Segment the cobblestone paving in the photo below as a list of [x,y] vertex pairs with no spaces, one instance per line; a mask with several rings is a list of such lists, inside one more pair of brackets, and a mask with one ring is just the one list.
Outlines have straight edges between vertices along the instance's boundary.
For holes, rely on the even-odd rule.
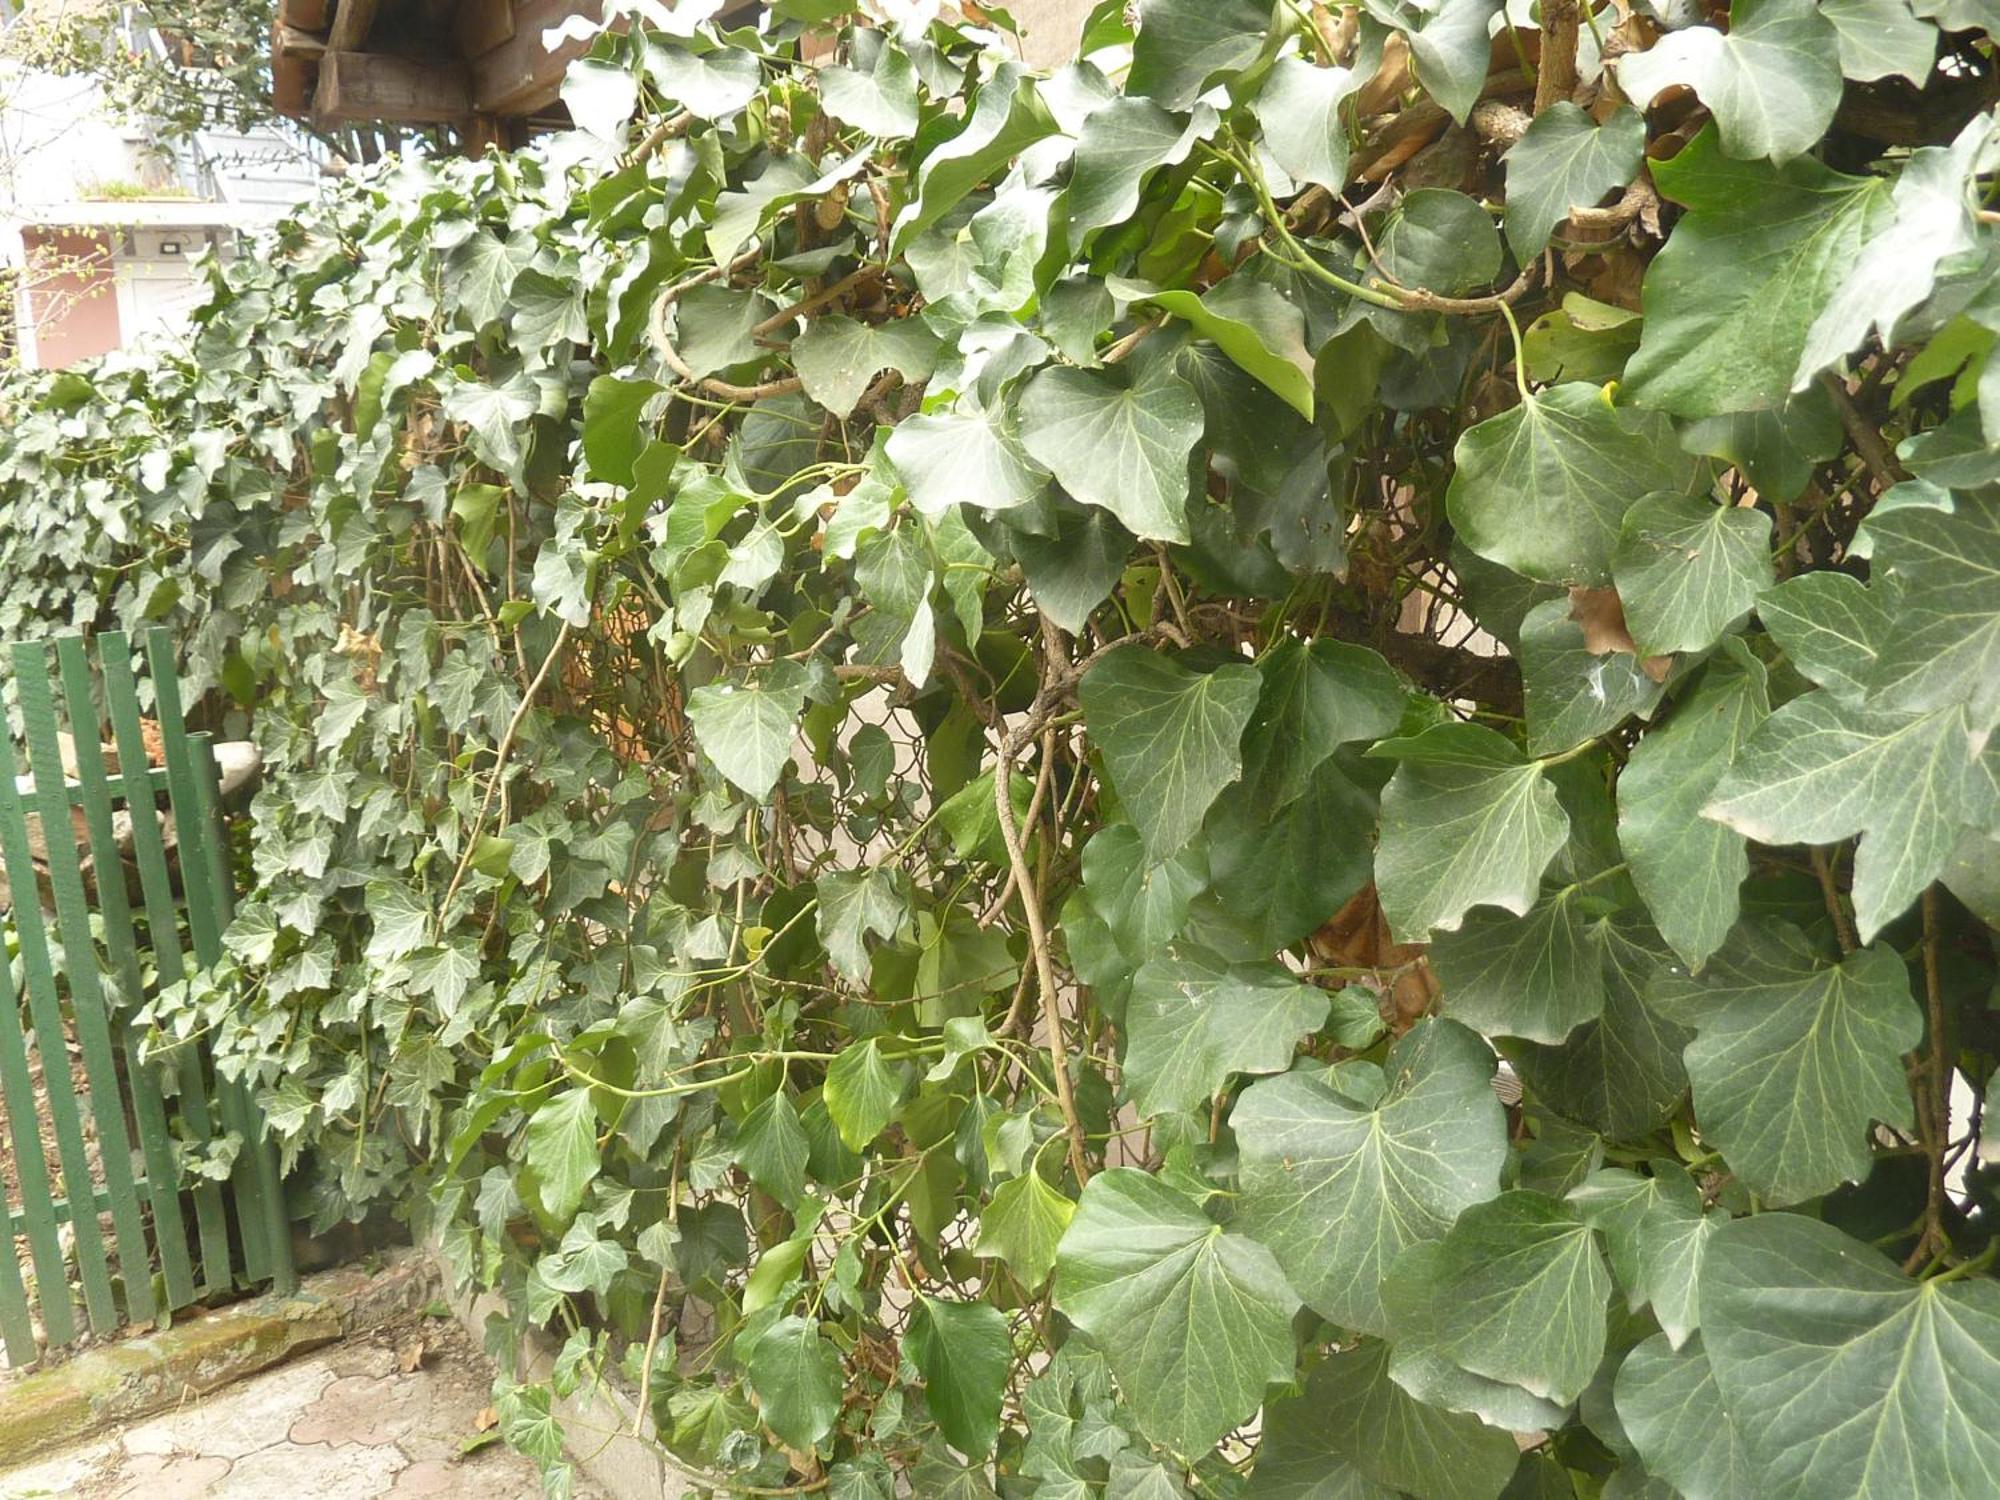
[[[401,1340],[350,1343],[301,1358],[171,1413],[159,1415],[0,1476],[0,1497],[10,1500],[341,1500],[473,1500],[537,1500],[542,1491],[533,1463],[496,1442],[464,1453],[490,1400],[490,1370],[456,1326],[433,1322],[403,1331]],[[421,1368],[404,1374],[398,1351],[420,1336],[427,1347]],[[596,1500],[598,1492],[579,1479],[574,1494]]]

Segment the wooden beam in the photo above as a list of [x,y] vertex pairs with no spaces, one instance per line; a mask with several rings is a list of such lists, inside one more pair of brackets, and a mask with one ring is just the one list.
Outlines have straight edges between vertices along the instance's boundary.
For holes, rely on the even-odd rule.
[[339,0],[338,8],[335,12],[328,41],[329,49],[336,52],[355,52],[361,50],[375,21],[381,0]]
[[294,56],[316,60],[327,50],[326,38],[280,21],[275,27],[273,41],[274,57]]
[[600,0],[516,0],[513,9],[513,33],[508,40],[471,60],[473,105],[477,112],[509,116],[528,116],[555,103],[568,63],[588,51],[591,39],[569,39],[553,52],[544,49],[541,34],[573,16],[602,17]]
[[291,118],[303,118],[308,112],[313,91],[314,65],[301,55],[274,52],[272,63],[272,94],[274,107],[279,114]]
[[468,69],[457,61],[427,62],[393,55],[329,51],[322,60],[314,104],[315,117],[323,123],[435,124],[456,122],[471,113]]
[[512,0],[460,0],[454,19],[454,37],[459,54],[468,59],[478,57],[512,39],[515,31]]
[[283,0],[278,16],[279,23],[306,31],[318,32],[325,29],[333,0]]

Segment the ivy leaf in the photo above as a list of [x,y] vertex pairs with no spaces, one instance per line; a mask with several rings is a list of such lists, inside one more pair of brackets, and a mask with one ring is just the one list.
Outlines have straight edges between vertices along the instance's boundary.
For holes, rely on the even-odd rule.
[[1728,34],[1706,26],[1688,27],[1660,38],[1647,51],[1627,53],[1618,62],[1618,83],[1636,106],[1646,107],[1663,91],[1678,84],[1692,89],[1714,114],[1724,150],[1732,157],[1785,161],[1810,151],[1829,126],[1840,101],[1842,85],[1837,33],[1811,0],[1733,0]]
[[1721,458],[1744,474],[1763,500],[1790,501],[1802,495],[1817,465],[1838,455],[1846,439],[1827,391],[1816,383],[1775,407],[1703,418],[1682,425],[1680,441],[1688,452]]
[[1409,693],[1389,664],[1369,648],[1331,639],[1304,641],[1286,634],[1259,663],[1261,693],[1243,739],[1245,788],[1266,812],[1282,807],[1304,792],[1318,768],[1340,745],[1392,736],[1400,722]]
[[1605,997],[1600,928],[1588,920],[1573,887],[1566,887],[1542,899],[1525,917],[1514,917],[1488,909],[1473,910],[1458,931],[1438,934],[1428,956],[1443,990],[1446,1014],[1488,1036],[1515,1036],[1553,1045],[1602,1013]]
[[1605,1004],[1602,1019],[1584,1024],[1560,1046],[1528,1046],[1515,1055],[1516,1066],[1538,1099],[1568,1118],[1578,1120],[1611,1140],[1637,1140],[1667,1122],[1688,1090],[1681,1052],[1693,1033],[1659,1015],[1646,1003],[1645,993],[1653,977],[1670,959],[1659,938],[1640,918],[1624,915],[1601,921],[1598,932],[1604,962]]
[[983,1460],[994,1446],[1013,1352],[1006,1318],[996,1307],[980,1302],[950,1302],[919,1293],[905,1338],[905,1347],[925,1383],[926,1400],[933,1418],[951,1446],[974,1461]]
[[932,374],[940,342],[920,320],[905,317],[878,324],[863,323],[837,314],[813,319],[807,329],[792,343],[791,354],[800,380],[807,394],[837,417],[849,416],[877,373],[892,368],[908,383],[917,384]]
[[1123,221],[1137,209],[1147,174],[1159,167],[1184,161],[1198,136],[1213,127],[1213,112],[1202,109],[1185,121],[1144,96],[1119,96],[1091,111],[1077,136],[1073,169],[1066,198],[1070,244],[1080,246],[1091,230]]
[[1210,886],[1216,902],[1257,934],[1253,945],[1265,952],[1288,947],[1320,928],[1371,880],[1374,854],[1372,836],[1377,814],[1377,799],[1353,782],[1338,763],[1327,763],[1314,770],[1304,791],[1274,819],[1271,803],[1261,801],[1246,782],[1224,789],[1203,828],[1209,857]]
[[1646,1339],[1630,1353],[1616,1375],[1615,1398],[1617,1416],[1649,1471],[1668,1481],[1687,1500],[1736,1500],[1762,1493],[1744,1434],[1724,1404],[1699,1335],[1676,1351],[1664,1332]]
[[1101,752],[1111,784],[1142,835],[1148,856],[1156,862],[1174,854],[1195,834],[1215,796],[1242,772],[1242,732],[1257,704],[1261,686],[1256,667],[1232,662],[1200,674],[1142,646],[1115,649],[1092,666],[1081,682],[1080,695],[1091,736]]
[[812,1321],[794,1314],[774,1321],[751,1345],[746,1362],[746,1376],[758,1399],[763,1420],[784,1443],[797,1450],[809,1451],[831,1431],[839,1413],[843,1381],[839,1353]]
[[1029,461],[1012,426],[1003,413],[961,403],[948,410],[917,415],[895,425],[887,440],[885,452],[907,488],[912,505],[921,513],[934,519],[962,502],[989,511],[1003,511],[1034,503],[1047,489],[1046,473]]
[[608,1292],[615,1277],[629,1265],[629,1253],[617,1240],[605,1238],[600,1234],[596,1215],[579,1214],[565,1233],[556,1254],[544,1259],[538,1268],[543,1281],[555,1290],[575,1295],[588,1291],[601,1296]]
[[757,94],[762,84],[761,65],[754,54],[740,48],[724,47],[699,53],[655,42],[647,45],[644,52],[646,72],[664,99],[703,120],[719,120],[743,110]]
[[983,1257],[997,1257],[1004,1260],[1024,1287],[1032,1291],[1038,1289],[1054,1267],[1058,1246],[1075,1213],[1076,1205],[1044,1180],[1031,1168],[997,1187],[979,1216],[980,1230],[974,1253]]
[[1500,0],[1440,0],[1433,8],[1414,3],[1390,5],[1380,0],[1370,8],[1404,31],[1420,85],[1462,126],[1479,98],[1491,54],[1490,34],[1494,15],[1501,9]]
[[433,915],[429,907],[411,887],[401,881],[377,880],[368,883],[366,890],[371,927],[367,947],[368,956],[379,962],[405,957],[427,943]]
[[1037,607],[1061,628],[1073,634],[1081,632],[1094,609],[1108,597],[1121,576],[1134,539],[1109,513],[1092,507],[1057,504],[1057,532],[1052,538],[1012,533],[1013,548]]
[[1376,875],[1383,910],[1399,941],[1423,941],[1436,929],[1455,930],[1471,906],[1490,903],[1524,916],[1537,899],[1541,875],[1567,838],[1569,822],[1538,763],[1527,760],[1510,741],[1483,726],[1452,722],[1411,737],[1381,741],[1368,754],[1398,759],[1398,768],[1383,792]]
[[1627,366],[1623,394],[1637,404],[1692,418],[1779,406],[1788,394],[1812,324],[1857,261],[1865,245],[1892,220],[1888,184],[1881,179],[1843,175],[1805,158],[1781,166],[1732,160],[1723,154],[1713,130],[1704,130],[1675,157],[1650,168],[1662,194],[1689,209],[1645,274],[1643,290],[1644,323],[1640,346]]
[[496,384],[463,378],[454,382],[442,402],[443,413],[450,420],[464,424],[481,454],[493,467],[510,472],[518,466],[524,454],[524,429],[540,410],[540,392],[531,376],[518,371]]
[[1822,689],[1787,703],[1755,729],[1717,785],[1702,813],[1764,844],[1831,843],[1859,833],[1852,892],[1858,933],[1865,943],[1911,904],[1943,867],[1972,808],[1975,737],[1961,708],[1911,715],[1844,703]]
[[1208,873],[1200,844],[1187,848],[1157,864],[1149,859],[1137,828],[1127,823],[1112,823],[1097,830],[1084,848],[1082,862],[1084,897],[1135,967],[1178,935],[1187,918],[1191,902],[1208,884]]
[[1453,1309],[1436,1301],[1433,1292],[1444,1247],[1441,1241],[1423,1241],[1411,1246],[1396,1259],[1382,1286],[1383,1303],[1392,1331],[1389,1362],[1389,1377],[1415,1399],[1439,1410],[1472,1414],[1491,1427],[1514,1431],[1561,1428],[1568,1416],[1567,1407],[1531,1394],[1517,1385],[1490,1379],[1463,1369],[1437,1351],[1440,1321],[1449,1322]]
[[1189,459],[1204,427],[1199,393],[1164,360],[1153,360],[1129,382],[1122,370],[1083,370],[1061,366],[1044,369],[1029,381],[1019,400],[1022,439],[1029,455],[1048,469],[1077,500],[1106,509],[1139,538],[1185,543],[1188,539],[1186,509],[1190,486]]
[[553,1095],[530,1116],[524,1140],[524,1160],[537,1179],[543,1207],[554,1220],[565,1221],[575,1214],[586,1190],[601,1170],[601,1156],[597,1141],[597,1116],[591,1096],[587,1089],[573,1089]]
[[1740,887],[1750,868],[1743,836],[1733,828],[1699,816],[1742,745],[1769,714],[1765,667],[1746,651],[1709,663],[1696,689],[1677,705],[1671,718],[1642,736],[1617,780],[1618,838],[1635,883],[1661,935],[1690,968],[1699,967],[1723,942],[1738,917]]
[[1151,98],[1169,110],[1186,110],[1213,80],[1244,69],[1264,48],[1271,20],[1270,7],[1255,0],[1138,0],[1139,31],[1133,46],[1127,92]]
[[759,293],[710,283],[694,287],[683,293],[674,306],[676,350],[694,376],[705,376],[765,358],[754,330],[778,311],[772,302]]
[[708,683],[689,694],[687,713],[700,747],[727,779],[754,800],[767,799],[790,760],[806,695],[806,673],[798,663],[778,662],[744,684]]
[[411,993],[430,996],[441,1018],[451,1020],[479,974],[478,955],[469,942],[456,939],[440,947],[419,949],[409,957],[409,987]]
[[1243,1500],[1398,1500],[1395,1493],[1374,1483],[1329,1447],[1322,1420],[1320,1404],[1300,1395],[1273,1401],[1265,1410],[1252,1473],[1241,1493]]
[[1527,720],[1527,747],[1531,754],[1544,755],[1563,751],[1605,734],[1634,716],[1650,717],[1664,690],[1630,651],[1594,651],[1567,598],[1560,598],[1535,606],[1525,617],[1519,631],[1519,650]]
[[1390,1267],[1409,1245],[1441,1238],[1461,1211],[1496,1194],[1507,1150],[1505,1116],[1492,1089],[1494,1054],[1475,1034],[1451,1021],[1425,1020],[1394,1044],[1378,1077],[1386,1088],[1370,1107],[1304,1071],[1255,1082],[1241,1094],[1230,1116],[1241,1156],[1242,1227],[1283,1258],[1315,1310],[1339,1326],[1380,1334],[1388,1331],[1380,1286]]
[[1760,592],[1776,581],[1770,543],[1772,518],[1756,508],[1721,505],[1700,498],[1659,495],[1644,497],[1626,513],[1611,570],[1638,653],[1649,656],[1706,650],[1751,609]]
[[818,934],[839,973],[858,984],[865,984],[870,976],[871,962],[866,940],[870,934],[892,942],[909,915],[911,902],[908,874],[898,867],[870,866],[857,870],[829,872],[818,877],[814,885],[819,904],[816,919]]
[[1800,1202],[1866,1176],[1873,1160],[1868,1140],[1871,1121],[1909,1130],[1912,1105],[1900,1057],[1918,1044],[1924,1028],[1901,957],[1885,946],[1859,950],[1836,964],[1823,961],[1798,929],[1772,919],[1745,920],[1698,979],[1670,969],[1655,977],[1647,998],[1663,1015],[1697,1031],[1684,1054],[1702,1134],[1750,1189],[1775,1206]]
[[1136,1107],[1145,1116],[1196,1109],[1209,1101],[1233,1073],[1278,1073],[1290,1064],[1299,1041],[1325,1021],[1329,1005],[1325,992],[1299,981],[1277,963],[1230,963],[1206,952],[1171,946],[1137,970],[1126,1006],[1125,1080]]
[[1923,147],[1912,153],[1891,191],[1895,222],[1869,241],[1838,289],[1814,319],[1792,380],[1795,391],[1805,389],[1821,369],[1827,369],[1879,331],[1886,341],[1900,318],[1931,295],[1941,261],[1974,248],[1975,225],[1972,213],[1980,153],[1987,147],[1991,123],[1979,118],[1966,125],[1949,148]]
[[1445,1500],[1494,1500],[1506,1487],[1519,1461],[1519,1450],[1511,1434],[1467,1415],[1438,1410],[1413,1398],[1390,1378],[1389,1347],[1378,1340],[1368,1340],[1334,1355],[1313,1370],[1305,1382],[1303,1400],[1314,1406],[1323,1442],[1333,1454],[1372,1481],[1393,1490]]
[[1111,1168],[1090,1179],[1058,1252],[1055,1304],[1105,1356],[1138,1427],[1148,1438],[1179,1453],[1204,1453],[1225,1433],[1257,1411],[1267,1385],[1290,1379],[1296,1363],[1291,1320],[1300,1304],[1278,1263],[1263,1245],[1212,1222],[1170,1184],[1134,1168]]
[[853,1151],[863,1151],[890,1122],[900,1104],[905,1082],[903,1069],[883,1056],[880,1037],[870,1037],[845,1047],[828,1067],[824,1087],[825,1104],[843,1142]]
[[1670,423],[1658,415],[1613,408],[1598,388],[1571,382],[1528,397],[1517,406],[1463,431],[1454,453],[1455,470],[1447,492],[1447,509],[1461,540],[1477,554],[1536,580],[1594,585],[1607,584],[1625,512],[1642,493],[1687,489],[1694,461],[1680,451]]
[[1842,75],[1852,81],[1867,82],[1898,75],[1921,88],[1935,65],[1938,41],[1937,27],[1914,17],[1908,0],[1819,0],[1818,11],[1836,29]]
[[1532,1394],[1565,1404],[1576,1399],[1597,1369],[1606,1340],[1606,1303],[1612,1287],[1592,1229],[1559,1202],[1535,1191],[1515,1190],[1465,1210],[1443,1240],[1433,1294],[1440,1313],[1438,1351],[1473,1373],[1522,1387]]
[[663,391],[657,382],[600,376],[592,380],[583,402],[582,444],[593,475],[627,487],[635,483],[634,463],[649,437],[640,420],[646,405]]
[[588,58],[578,58],[566,72],[558,94],[578,127],[615,146],[624,144],[627,128],[638,103],[638,80],[627,67]]
[[1506,235],[1517,261],[1525,262],[1542,251],[1554,230],[1576,209],[1594,207],[1609,193],[1631,182],[1643,161],[1646,133],[1643,117],[1622,105],[1600,124],[1573,103],[1563,99],[1534,117],[1524,135],[1506,152]]
[[964,126],[958,133],[928,150],[916,169],[916,190],[895,221],[891,253],[901,252],[915,236],[939,221],[972,189],[996,173],[1026,147],[1056,131],[1056,124],[1040,97],[1033,77],[1016,63],[1004,61],[978,89]]
[[736,1158],[753,1181],[785,1205],[797,1204],[804,1190],[811,1144],[789,1095],[781,1088],[757,1104],[739,1125],[736,1138]]
[[1350,152],[1348,127],[1340,112],[1344,102],[1369,80],[1366,72],[1340,67],[1317,67],[1296,57],[1282,57],[1273,63],[1251,105],[1263,133],[1263,144],[1284,171],[1297,181],[1316,184],[1337,195],[1346,184]]
[[1870,587],[1845,574],[1818,570],[1786,580],[1761,596],[1756,607],[1762,624],[1801,674],[1839,698],[1856,701],[1865,696],[1875,678],[1879,646],[1886,636],[1890,620],[1883,589]]
[[1702,1339],[1725,1410],[1750,1444],[1760,1493],[1786,1497],[1837,1494],[1872,1500],[1913,1495],[1978,1494],[2000,1470],[2000,1424],[1996,1420],[1992,1371],[2000,1361],[2000,1286],[1989,1280],[1915,1283],[1879,1255],[1828,1225],[1790,1214],[1766,1214],[1731,1222],[1710,1244],[1701,1286]]
[[1894,608],[1887,612],[1887,628],[1878,636],[1880,651],[1865,677],[1872,690],[1871,703],[1887,708],[1924,711],[1963,703],[1973,728],[1983,733],[2000,721],[2000,502],[1961,493],[1948,511],[1910,505],[1870,516],[1867,530],[1873,542],[1871,565],[1878,583],[1885,578],[1901,587]]
[[1567,1201],[1605,1237],[1611,1263],[1634,1313],[1650,1305],[1666,1336],[1678,1348],[1699,1325],[1696,1298],[1701,1263],[1708,1240],[1726,1220],[1726,1215],[1705,1213],[1699,1190],[1675,1162],[1659,1162],[1650,1178],[1619,1168],[1598,1170],[1567,1195]]
[[1183,289],[1150,293],[1143,299],[1188,322],[1198,334],[1213,341],[1234,363],[1268,387],[1310,422],[1314,409],[1313,379],[1314,361],[1306,346],[1304,313],[1274,287],[1248,277],[1229,277],[1200,295]]
[[875,56],[864,72],[860,67],[826,66],[818,71],[820,98],[832,116],[880,139],[908,137],[916,132],[920,118],[916,70],[907,52],[881,35],[858,31],[854,36],[857,62],[861,54],[861,37],[876,35]]
[[525,234],[502,239],[481,229],[466,238],[446,258],[447,284],[454,305],[465,317],[466,322],[475,333],[502,316],[515,278],[534,256],[535,241]]
[[1386,225],[1377,248],[1381,267],[1405,286],[1419,286],[1446,294],[1457,294],[1491,282],[1501,271],[1503,253],[1500,235],[1483,204],[1456,190],[1427,187],[1409,192]]

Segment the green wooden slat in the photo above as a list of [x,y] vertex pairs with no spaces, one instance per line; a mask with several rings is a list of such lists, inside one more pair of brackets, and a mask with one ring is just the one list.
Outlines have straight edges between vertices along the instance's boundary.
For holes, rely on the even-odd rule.
[[[56,1198],[52,1203],[51,1210],[58,1223],[69,1222],[74,1209],[67,1198]],[[101,1188],[95,1192],[92,1203],[85,1210],[98,1215],[110,1210],[110,1198],[108,1192]],[[6,1214],[7,1225],[17,1234],[25,1229],[25,1216],[17,1211]],[[135,1179],[138,1188],[146,1189],[149,1185],[144,1178]]]
[[[193,915],[200,910],[217,936],[206,957],[197,936],[197,955],[204,964],[215,964],[221,956],[220,935],[229,924],[231,891],[212,753],[205,735],[186,735],[177,711],[173,715],[179,734],[168,732],[169,709],[161,705],[159,712],[171,776],[180,775],[193,794],[191,805],[176,800],[176,824],[183,889],[192,931],[200,932]],[[247,1091],[240,1083],[217,1075],[216,1097],[226,1122],[243,1142],[228,1181],[236,1200],[245,1274],[254,1281],[267,1279],[270,1270],[265,1211],[260,1197],[261,1183],[254,1163],[262,1137]],[[162,679],[172,668],[153,648],[159,639],[157,633],[148,640],[157,703]],[[179,755],[172,748],[177,741],[184,749]]]
[[[13,914],[43,1073],[44,1088],[56,1133],[66,1197],[88,1202],[94,1193],[64,1037],[54,970],[40,906],[38,879],[32,858],[25,812],[17,788],[15,758],[10,736],[0,731],[0,844],[14,897]],[[105,1334],[119,1326],[105,1248],[96,1218],[85,1215],[73,1221],[74,1244],[91,1326]],[[66,805],[59,820],[67,827]]]
[[[186,733],[171,642],[165,629],[149,630],[144,644],[155,696],[155,712],[165,753],[170,798],[174,813],[190,933],[196,962],[205,967],[217,963],[222,956],[221,934],[223,923],[214,903],[213,841],[205,824],[193,753]],[[200,859],[191,858],[191,849],[201,851]]]
[[[132,774],[122,771],[117,773],[105,772],[103,782],[109,797],[115,801],[141,799],[165,790],[168,785],[164,768],[148,767]],[[82,806],[83,793],[80,787],[68,787],[67,792],[72,805]],[[79,637],[64,637],[57,640],[59,658],[64,645],[73,642],[81,649],[83,640]]]
[[90,904],[81,873],[81,855],[72,823],[59,742],[59,726],[44,643],[17,643],[12,654],[19,708],[29,743],[29,752],[70,992],[70,1006],[87,1068],[90,1108],[96,1124],[101,1169],[108,1192],[128,1315],[135,1321],[149,1321],[157,1314],[151,1284],[152,1262],[132,1168],[132,1147],[110,1027],[110,1007],[103,988],[90,919]]
[[0,1247],[0,1283],[0,1340],[4,1340],[9,1363],[17,1369],[32,1363],[38,1355],[28,1297],[15,1253],[14,1236],[10,1233]]
[[28,1238],[45,1329],[52,1344],[67,1344],[77,1333],[66,1268],[59,1242],[50,1178],[39,1135],[38,1113],[15,986],[4,942],[0,942],[0,1085],[7,1099],[10,1141],[21,1197],[18,1216],[10,1215],[10,1233],[1,1249],[11,1268],[13,1287],[0,1294],[0,1309],[10,1360],[19,1367],[35,1358],[34,1339],[23,1287],[18,1308],[10,1293],[21,1284],[14,1243],[16,1216]]
[[[232,896],[227,857],[223,844],[217,779],[211,745],[186,734],[170,635],[163,628],[148,632],[146,646],[177,828],[182,875],[191,936],[197,961],[210,966],[222,958],[221,935],[229,920]],[[239,1202],[246,1268],[255,1279],[269,1276],[290,1283],[289,1246],[281,1197],[265,1188],[276,1185],[275,1161],[267,1172],[259,1163],[270,1149],[257,1110],[247,1091],[218,1081],[218,1102],[244,1142],[233,1182]]]
[[[138,866],[156,968],[170,983],[186,973],[167,855],[156,816],[134,816],[134,857]],[[143,764],[147,757],[128,640],[122,632],[106,632],[97,639],[99,663],[121,766]],[[220,1291],[231,1285],[229,1239],[221,1185],[199,1177],[186,1188],[195,1206],[202,1263],[201,1290]],[[214,1130],[200,1054],[195,1046],[177,1048],[180,1088],[175,1105],[191,1139],[201,1144],[213,1139]],[[157,809],[150,799],[136,812]]]
[[[78,780],[93,858],[106,948],[116,962],[128,1003],[136,1005],[145,997],[122,857],[115,838],[111,792],[104,768],[89,662],[82,639],[69,636],[57,642],[57,654],[79,771]],[[123,1017],[113,1017],[114,1028],[123,1040],[129,1089],[145,1162],[155,1241],[169,1305],[178,1308],[194,1301],[194,1289],[166,1111],[155,1077]],[[154,801],[148,794],[131,816],[153,816]],[[153,1316],[134,1305],[134,1317]]]
[[[272,1280],[280,1292],[296,1291],[297,1280],[290,1252],[290,1232],[276,1147],[251,1089],[246,1084],[240,1088],[246,1147],[238,1168],[248,1168],[245,1223],[258,1222],[262,1233],[246,1237],[246,1244],[260,1244],[259,1257],[249,1267],[253,1278]],[[190,737],[196,760],[196,785],[203,807],[203,828],[209,839],[212,885],[209,894],[224,928],[234,915],[234,888],[228,861],[220,792],[221,780],[211,735],[201,734]]]

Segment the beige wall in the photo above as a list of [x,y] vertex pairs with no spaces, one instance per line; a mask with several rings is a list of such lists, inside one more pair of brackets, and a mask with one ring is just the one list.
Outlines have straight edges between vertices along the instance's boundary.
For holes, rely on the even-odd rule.
[[31,229],[22,234],[28,260],[26,304],[34,341],[35,363],[40,368],[59,368],[120,346],[121,332],[116,284],[110,241],[101,234]]
[[1004,7],[1024,30],[1023,45],[1025,59],[1039,68],[1052,68],[1070,60],[1074,55],[1083,22],[1094,7],[1094,0],[1009,0]]

